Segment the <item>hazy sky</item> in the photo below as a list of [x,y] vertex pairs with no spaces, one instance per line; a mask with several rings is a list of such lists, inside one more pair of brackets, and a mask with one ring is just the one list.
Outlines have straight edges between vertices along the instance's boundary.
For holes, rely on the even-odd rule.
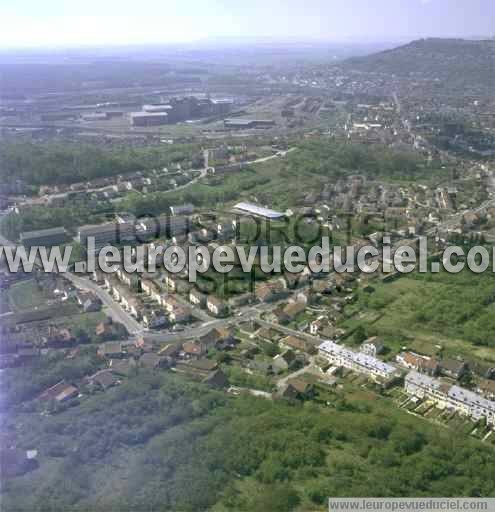
[[0,47],[33,46],[51,46],[185,42],[224,37],[249,37],[283,39],[353,40],[368,39],[387,41],[428,36],[457,36],[495,35],[495,0],[78,0],[0,0]]

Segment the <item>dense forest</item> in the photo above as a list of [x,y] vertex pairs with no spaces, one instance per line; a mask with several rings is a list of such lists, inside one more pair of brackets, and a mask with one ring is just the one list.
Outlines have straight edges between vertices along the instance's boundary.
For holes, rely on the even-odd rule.
[[[4,143],[0,145],[0,182],[8,183],[14,178],[24,180],[27,184],[36,186],[45,185],[68,184],[104,177],[158,168],[185,161],[193,161],[199,154],[198,146],[188,145],[160,146],[144,148],[114,147],[110,149],[104,149],[95,145],[85,144],[58,144],[54,143],[36,144],[24,142],[17,143]],[[197,161],[198,167],[202,166],[201,162]]]
[[274,401],[245,396],[233,398],[168,373],[146,374],[132,378],[118,387],[85,399],[79,406],[51,416],[24,414],[12,417],[1,429],[7,431],[15,425],[22,446],[37,448],[40,452],[40,468],[21,477],[4,482],[3,505],[6,509],[29,512],[53,510],[80,511],[88,509],[106,511],[144,510],[165,511],[256,511],[324,510],[327,496],[494,496],[494,480],[488,477],[495,466],[495,453],[490,447],[429,424],[392,407],[388,399],[340,398],[332,408],[314,403]]

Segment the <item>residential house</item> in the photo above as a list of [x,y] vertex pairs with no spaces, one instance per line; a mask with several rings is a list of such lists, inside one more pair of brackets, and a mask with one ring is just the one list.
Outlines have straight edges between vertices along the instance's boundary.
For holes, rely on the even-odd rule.
[[303,339],[290,335],[280,341],[281,345],[285,346],[290,349],[297,350],[295,351],[309,352],[313,350],[314,346],[309,342]]
[[189,308],[182,306],[176,306],[169,314],[169,318],[172,323],[187,323],[191,318],[191,312]]
[[220,327],[218,328],[214,328],[204,335],[199,338],[199,343],[204,345],[208,351],[210,348],[218,348],[223,349],[231,347],[235,345],[235,340],[234,335],[232,330],[230,329]]
[[309,282],[310,273],[309,269],[305,269],[303,272],[295,273],[285,272],[283,276],[282,280],[286,288],[292,290],[303,286]]
[[228,313],[228,308],[227,304],[217,297],[210,295],[207,299],[207,303],[206,303],[208,311],[215,316],[224,316]]
[[121,342],[107,342],[100,345],[97,350],[97,356],[104,357],[110,359],[120,358],[124,357],[125,353]]
[[495,380],[483,379],[477,384],[476,392],[482,395],[486,398],[490,400],[495,400]]
[[240,295],[237,295],[229,299],[229,306],[235,308],[239,308],[246,305],[251,304],[255,301],[255,297],[256,298],[254,294],[248,292]]
[[190,290],[189,295],[189,299],[190,303],[196,306],[198,306],[202,308],[206,306],[207,299],[206,295],[193,288],[193,289]]
[[170,313],[175,309],[181,306],[182,304],[177,298],[176,296],[172,295],[163,295],[161,303],[162,305],[168,313]]
[[77,387],[62,380],[53,386],[52,386],[39,395],[39,399],[43,401],[49,401],[53,400],[59,403],[61,403],[70,399],[78,396],[78,389]]
[[166,357],[170,359],[175,359],[180,353],[182,349],[182,344],[180,343],[170,343],[158,350],[157,354],[163,357]]
[[436,358],[426,356],[414,353],[415,352],[400,352],[396,357],[397,363],[406,368],[414,370],[431,376],[435,376],[438,372],[439,368],[438,362]]
[[277,393],[276,396],[281,398],[294,399],[298,399],[302,400],[310,398],[314,395],[315,391],[314,385],[300,378],[298,378],[289,380]]
[[299,291],[296,296],[296,302],[301,303],[307,305],[315,304],[316,303],[318,298],[316,291],[312,288],[307,289],[302,291]]
[[439,366],[440,374],[458,380],[461,378],[468,369],[466,362],[460,360],[448,358],[445,358],[439,361]]
[[131,375],[136,371],[137,364],[134,358],[127,359],[111,359],[109,362],[109,368],[114,374],[127,377]]
[[151,352],[145,353],[139,358],[139,364],[143,367],[149,369],[156,369],[165,367],[169,363],[167,358]]
[[131,290],[136,292],[140,290],[141,286],[139,275],[136,273],[132,273],[126,272],[123,268],[119,268],[116,273],[119,280],[130,288]]
[[217,369],[205,377],[202,382],[206,384],[211,387],[219,389],[225,388],[229,386],[229,381],[227,377],[221,369]]
[[259,373],[264,376],[268,376],[273,375],[274,371],[273,364],[265,361],[251,360],[253,361],[249,361],[247,365],[249,369],[258,373]]
[[78,303],[82,306],[85,313],[94,312],[100,311],[102,306],[102,302],[94,293],[90,292],[77,292],[77,299]]
[[276,355],[272,360],[272,366],[274,373],[281,373],[290,369],[293,367],[296,360],[296,354],[291,350],[286,350],[284,353]]
[[279,280],[268,281],[260,284],[256,286],[255,293],[257,299],[262,302],[271,302],[284,298],[288,293],[283,281]]
[[305,311],[306,307],[305,303],[301,303],[295,302],[297,303],[292,303],[285,306],[284,311],[290,321],[292,321],[300,314]]
[[182,351],[185,358],[199,358],[204,356],[207,352],[207,347],[201,343],[196,341],[194,342],[185,342],[182,346]]
[[96,336],[103,340],[111,340],[117,338],[122,338],[126,337],[128,333],[123,325],[117,322],[113,322],[111,318],[107,316],[107,319],[97,324],[95,331]]
[[164,311],[155,308],[151,308],[144,311],[142,315],[142,320],[145,327],[149,329],[157,329],[161,328],[166,327],[169,323]]
[[309,326],[309,331],[311,335],[317,335],[322,328],[326,325],[328,324],[328,320],[324,317],[320,317],[317,319],[312,321]]
[[269,315],[269,319],[276,323],[283,325],[287,325],[290,321],[290,317],[286,312],[284,307],[282,306],[277,306],[277,307],[273,309]]
[[55,326],[49,326],[47,335],[44,337],[43,342],[44,346],[51,348],[67,348],[73,346],[76,340],[69,328],[62,328]]
[[198,359],[191,359],[186,362],[178,363],[176,365],[176,369],[177,371],[189,373],[205,377],[209,375],[213,371],[217,369],[218,365],[215,361],[204,358],[200,358]]
[[152,352],[154,347],[154,345],[153,338],[146,336],[140,336],[135,342],[135,346],[138,348],[143,352]]
[[282,336],[278,331],[272,328],[268,327],[263,327],[258,331],[257,335],[262,339],[268,341],[278,341]]
[[159,285],[155,280],[149,279],[143,279],[141,282],[141,288],[143,292],[147,295],[153,300],[160,303],[163,291]]
[[360,350],[363,353],[376,358],[376,356],[383,353],[385,349],[384,344],[378,339],[379,338],[375,336],[365,340],[363,344],[361,345]]
[[92,375],[85,378],[86,382],[91,386],[99,387],[103,390],[105,390],[116,385],[120,383],[118,378],[111,369],[104,369],[99,371]]

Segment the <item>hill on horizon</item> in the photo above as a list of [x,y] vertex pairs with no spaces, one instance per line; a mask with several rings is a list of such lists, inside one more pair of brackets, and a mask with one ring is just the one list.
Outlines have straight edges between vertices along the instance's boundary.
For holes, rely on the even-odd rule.
[[363,57],[356,57],[346,60],[343,65],[345,69],[359,72],[392,75],[399,77],[424,78],[441,81],[447,89],[463,88],[486,89],[492,94],[495,89],[495,40],[476,40],[454,39],[429,38],[417,40],[402,46]]

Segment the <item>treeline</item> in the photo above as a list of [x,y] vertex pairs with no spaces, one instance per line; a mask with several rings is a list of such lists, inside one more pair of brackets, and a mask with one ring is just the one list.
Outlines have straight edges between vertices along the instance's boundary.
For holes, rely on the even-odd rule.
[[[35,144],[27,142],[6,142],[0,145],[0,182],[7,183],[15,179],[22,179],[29,185],[46,185],[69,184],[108,176],[112,176],[167,166],[171,164],[198,159],[199,147],[191,144],[164,146],[155,146],[143,148],[131,148],[124,146],[107,149],[88,144],[67,144],[53,143]],[[202,162],[195,162],[199,167]]]
[[495,466],[495,453],[491,447],[434,427],[393,408],[386,398],[376,401],[339,401],[334,409],[312,403],[300,404],[241,396],[233,398],[170,374],[139,374],[118,387],[82,400],[80,405],[53,416],[23,415],[21,423],[12,417],[21,446],[36,446],[40,452],[40,469],[20,479],[6,480],[3,486],[3,503],[5,510],[37,512],[44,510],[163,510],[192,511],[204,510],[259,511],[324,510],[329,496],[493,496],[495,488],[491,475]]

